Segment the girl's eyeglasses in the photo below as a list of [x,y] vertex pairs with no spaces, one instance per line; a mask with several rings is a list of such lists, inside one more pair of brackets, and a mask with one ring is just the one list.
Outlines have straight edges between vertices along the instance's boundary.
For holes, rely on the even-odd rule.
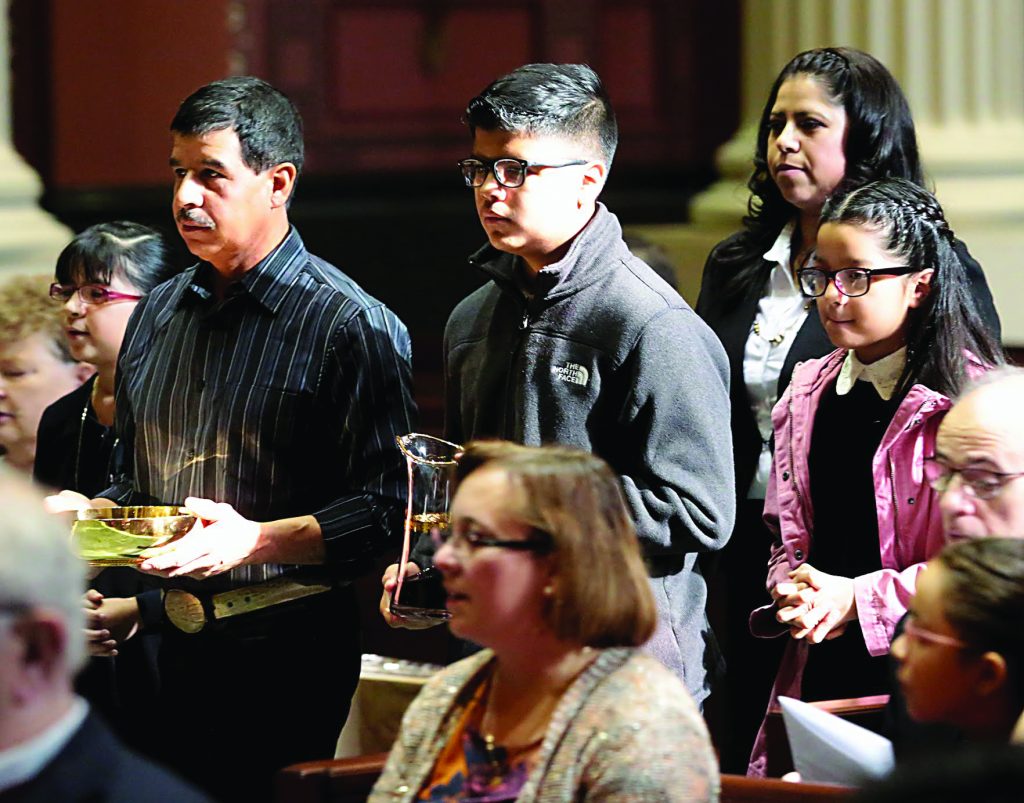
[[911,616],[907,618],[904,624],[904,633],[910,638],[916,641],[961,649],[970,649],[970,645],[954,637],[940,634],[919,626]]
[[829,281],[833,282],[840,293],[848,297],[858,297],[869,293],[872,276],[899,276],[918,272],[919,269],[905,266],[895,266],[875,269],[857,268],[846,268],[833,271],[827,271],[817,268],[805,268],[798,270],[797,275],[802,293],[808,297],[816,298],[825,295]]
[[77,287],[73,285],[65,285],[55,282],[50,285],[49,294],[52,299],[65,303],[76,293],[82,303],[95,306],[118,300],[140,300],[142,296],[114,291],[97,284],[88,284]]

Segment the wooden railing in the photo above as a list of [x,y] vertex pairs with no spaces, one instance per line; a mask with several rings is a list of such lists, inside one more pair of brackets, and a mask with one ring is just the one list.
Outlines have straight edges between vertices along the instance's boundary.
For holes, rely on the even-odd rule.
[[[382,753],[354,758],[307,762],[287,767],[278,774],[277,798],[280,803],[361,803],[366,800],[383,767],[387,754]],[[814,803],[839,800],[850,797],[854,790],[845,787],[787,782],[777,779],[763,779],[732,775],[722,775],[720,803]]]

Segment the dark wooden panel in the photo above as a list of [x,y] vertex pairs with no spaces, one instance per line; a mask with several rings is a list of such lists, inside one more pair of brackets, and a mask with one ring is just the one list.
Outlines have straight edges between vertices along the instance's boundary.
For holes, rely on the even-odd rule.
[[607,84],[619,117],[622,138],[618,167],[698,169],[708,164],[714,148],[734,132],[738,114],[738,0],[707,4],[678,3],[673,0],[510,0],[496,5],[467,0],[242,0],[244,24],[237,33],[250,66],[265,69],[267,79],[289,92],[301,108],[306,122],[309,172],[334,175],[437,169],[464,155],[467,137],[460,120],[465,102],[495,77],[530,61],[581,61],[593,64]]
[[484,76],[497,76],[532,58],[531,17],[526,8],[512,8],[502,5],[489,8],[466,8],[449,11],[442,19],[433,19],[418,8],[334,9],[329,72],[334,78],[332,109],[347,118],[356,115],[396,120],[401,125],[414,122],[417,116],[429,124],[437,119],[457,118],[457,114],[445,114],[445,110],[457,110],[484,85]]

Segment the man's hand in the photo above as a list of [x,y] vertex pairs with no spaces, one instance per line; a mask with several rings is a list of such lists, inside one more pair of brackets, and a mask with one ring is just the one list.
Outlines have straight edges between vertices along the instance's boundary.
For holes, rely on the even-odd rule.
[[117,645],[126,641],[136,634],[140,625],[140,614],[138,604],[135,598],[106,598],[98,591],[91,589],[83,597],[83,607],[86,618],[86,634],[89,652],[92,656],[112,657],[118,654]]
[[138,567],[141,571],[165,577],[189,576],[198,579],[205,579],[244,564],[262,562],[257,556],[263,545],[261,525],[240,515],[231,505],[193,497],[185,499],[185,507],[199,518],[191,530],[180,538],[165,546],[148,550],[142,555],[145,560]]
[[[387,567],[382,578],[383,591],[379,606],[380,613],[389,626],[393,628],[414,629],[426,629],[441,623],[422,620],[415,620],[395,615],[390,612],[390,605],[392,594],[397,586],[398,564],[393,564]],[[420,567],[411,561],[405,564],[404,576],[408,578],[418,575],[421,571]]]
[[779,622],[790,625],[792,638],[805,638],[811,643],[819,643],[827,638],[835,638],[845,632],[847,623],[856,618],[857,613],[853,579],[824,573],[805,563],[790,573],[790,583],[779,583],[772,592],[778,608],[776,617]]

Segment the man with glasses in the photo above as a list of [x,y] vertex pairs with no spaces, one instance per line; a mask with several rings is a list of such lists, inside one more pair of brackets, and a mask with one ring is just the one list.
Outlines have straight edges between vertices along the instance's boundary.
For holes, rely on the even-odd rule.
[[942,422],[937,434],[936,453],[925,465],[929,481],[940,494],[940,504],[946,536],[951,539],[993,536],[1024,537],[1024,468],[1024,369],[1012,366],[997,369],[982,378],[957,400]]
[[[0,466],[0,496],[11,513],[0,530],[0,799],[7,801],[155,801],[159,803],[205,801],[206,797],[124,747],[84,700],[73,692],[73,678],[85,661],[86,649],[81,594],[85,586],[84,566],[69,550],[66,526],[45,513],[40,495],[12,471]],[[140,707],[151,701],[137,700]]]
[[[618,141],[614,114],[599,77],[585,65],[531,64],[500,78],[469,102],[464,118],[473,136],[472,152],[458,164],[489,243],[469,259],[488,282],[457,305],[444,332],[447,438],[462,443],[479,438],[502,438],[530,445],[561,443],[589,450],[605,459],[620,476],[646,555],[661,622],[649,648],[683,679],[698,703],[709,694],[708,671],[719,657],[705,614],[706,588],[697,563],[697,554],[722,548],[731,531],[734,514],[732,453],[728,423],[727,364],[720,342],[677,293],[626,248],[618,220],[599,200]],[[395,568],[385,575],[385,608]]]
[[[942,420],[937,433],[935,454],[926,461],[925,468],[929,482],[938,493],[945,534],[948,539],[990,537],[994,536],[1024,538],[1024,376],[1024,368],[1008,366],[992,370],[966,389]],[[889,732],[899,759],[932,757],[934,751],[958,744],[961,735],[949,726],[917,724],[909,718],[898,683],[893,682],[894,689],[887,712]],[[918,637],[905,616],[897,626],[894,637],[904,631],[912,638]]]

